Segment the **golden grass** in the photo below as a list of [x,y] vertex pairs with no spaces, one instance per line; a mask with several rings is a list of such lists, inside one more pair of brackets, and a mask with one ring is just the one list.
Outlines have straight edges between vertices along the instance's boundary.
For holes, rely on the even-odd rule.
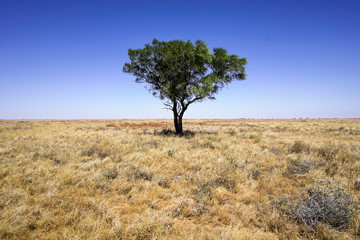
[[194,134],[181,137],[161,133],[163,128],[172,128],[172,120],[83,120],[61,121],[52,120],[0,121],[0,239],[302,239],[306,238],[333,239],[354,239],[360,236],[360,214],[353,216],[350,226],[346,231],[338,231],[322,224],[317,230],[311,229],[283,214],[274,203],[283,197],[294,197],[302,188],[310,185],[317,179],[330,177],[342,183],[346,191],[356,199],[360,199],[360,119],[278,120],[241,120],[185,120],[184,127]]

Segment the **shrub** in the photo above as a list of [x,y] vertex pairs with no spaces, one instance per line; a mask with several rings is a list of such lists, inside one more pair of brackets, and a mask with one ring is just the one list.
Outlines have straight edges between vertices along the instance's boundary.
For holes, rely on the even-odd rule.
[[316,229],[319,223],[324,223],[338,230],[343,230],[347,228],[351,218],[358,209],[359,203],[353,200],[351,195],[346,192],[337,182],[330,178],[327,178],[319,180],[312,186],[302,191],[302,193],[297,196],[297,200],[291,200],[287,211],[298,221],[303,223],[311,228]]
[[300,153],[304,151],[309,152],[309,146],[305,143],[302,141],[299,140],[295,141],[293,145],[290,148],[290,152],[295,153]]
[[316,164],[314,161],[308,160],[301,161],[299,160],[291,160],[290,164],[287,168],[287,172],[293,175],[298,176],[305,176],[310,170],[314,168]]

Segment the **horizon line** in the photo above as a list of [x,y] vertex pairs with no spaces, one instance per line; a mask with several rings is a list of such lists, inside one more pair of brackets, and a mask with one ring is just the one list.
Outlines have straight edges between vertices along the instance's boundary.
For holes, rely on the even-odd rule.
[[[35,120],[42,121],[76,121],[80,121],[87,120],[92,121],[107,120],[111,121],[118,120],[173,120],[173,118],[8,118],[10,119],[4,118],[0,118],[0,121],[37,121]],[[343,118],[339,117],[330,117],[308,118],[310,117],[303,118],[299,118],[293,117],[295,118],[183,118],[183,120],[306,120],[333,119],[360,119],[360,117],[347,117]]]

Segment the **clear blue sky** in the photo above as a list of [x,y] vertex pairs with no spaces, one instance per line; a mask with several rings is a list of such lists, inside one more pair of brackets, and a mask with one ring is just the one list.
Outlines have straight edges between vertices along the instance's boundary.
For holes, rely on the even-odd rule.
[[133,76],[122,73],[122,65],[128,61],[127,50],[131,48],[141,48],[155,38],[166,41],[175,39],[207,42],[210,48],[223,47],[231,53],[248,59],[247,80],[233,83],[219,93],[216,100],[191,105],[184,118],[287,118],[360,117],[360,1],[337,0],[233,1],[155,1],[99,1],[57,0],[36,1],[0,0],[0,119],[55,118],[63,119],[94,118],[171,118],[172,114],[163,108],[162,102],[154,97],[140,84],[135,84]]

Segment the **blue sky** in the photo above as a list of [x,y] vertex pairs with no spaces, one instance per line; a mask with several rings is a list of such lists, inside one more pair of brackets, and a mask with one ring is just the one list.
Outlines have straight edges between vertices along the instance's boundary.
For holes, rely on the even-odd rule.
[[185,114],[185,118],[337,118],[360,117],[360,1],[303,0],[271,1],[131,1],[63,1],[0,0],[0,119],[62,119],[107,118],[171,118],[172,114],[163,108],[162,102],[154,97],[140,84],[134,83],[134,77],[122,72],[123,63],[128,62],[127,49],[132,48],[141,48],[155,38],[164,41],[177,39],[206,42],[210,48],[223,47],[231,53],[248,59],[247,80],[233,83],[222,90],[215,101],[208,101],[191,105]]

